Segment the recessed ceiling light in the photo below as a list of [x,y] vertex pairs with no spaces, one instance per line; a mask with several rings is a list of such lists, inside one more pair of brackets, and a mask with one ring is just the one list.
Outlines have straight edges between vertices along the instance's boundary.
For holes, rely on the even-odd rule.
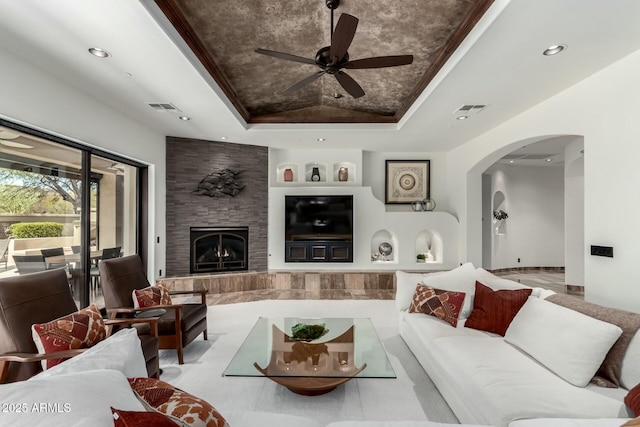
[[34,147],[33,146],[14,141],[0,139],[0,144],[1,144],[8,147],[24,149],[31,149]]
[[323,138],[317,138],[317,141],[319,142],[323,142],[327,139]]
[[180,120],[187,121],[191,120],[191,118],[186,116],[180,116],[180,118],[179,116]]
[[515,161],[514,160],[510,160],[509,163],[514,163]]
[[226,136],[222,136],[221,139],[223,140],[227,140],[227,137]]
[[553,160],[550,158],[545,159],[546,162],[550,162]]
[[561,52],[567,48],[567,45],[553,45],[543,51],[543,55],[548,56],[556,55],[557,54]]
[[458,120],[464,120],[468,119],[468,116],[464,115],[462,115],[455,118]]
[[100,58],[106,58],[110,56],[110,53],[105,50],[95,47],[93,47],[88,49],[88,51],[93,55]]

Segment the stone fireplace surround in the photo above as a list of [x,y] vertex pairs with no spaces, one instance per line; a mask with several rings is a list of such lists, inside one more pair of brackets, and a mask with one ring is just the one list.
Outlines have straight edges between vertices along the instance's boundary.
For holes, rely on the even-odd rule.
[[[266,271],[268,267],[267,259],[268,213],[268,151],[266,147],[201,140],[167,137],[166,144],[166,166],[167,170],[166,197],[166,219],[167,225],[166,236],[166,268],[165,277],[186,276],[190,274],[190,227],[238,227],[249,226],[248,270],[253,271]],[[201,179],[213,172],[220,171],[227,168],[244,171],[240,174],[239,183],[246,185],[236,197],[217,197],[199,196],[193,193]]]
[[[292,290],[317,293],[320,298],[333,291],[347,291],[356,295],[378,290],[383,293],[394,292],[394,272],[325,271],[319,272],[296,272],[268,271],[267,252],[268,224],[268,148],[256,146],[168,137],[166,154],[167,180],[167,261],[165,277],[158,280],[172,290],[208,289],[211,297],[238,292],[269,290],[275,292]],[[249,227],[249,271],[190,275],[190,227]],[[234,197],[214,197],[198,196],[192,193],[201,179],[212,172],[227,168],[243,170],[240,182],[246,185],[241,193]]]

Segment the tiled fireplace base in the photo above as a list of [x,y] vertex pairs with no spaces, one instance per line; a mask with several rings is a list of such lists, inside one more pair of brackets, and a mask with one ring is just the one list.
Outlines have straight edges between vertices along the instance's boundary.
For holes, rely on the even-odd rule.
[[[395,292],[395,272],[295,272],[267,271],[265,272],[251,272],[174,277],[158,279],[157,283],[162,283],[170,290],[196,290],[205,289],[209,291],[207,299],[210,305],[226,302],[239,302],[245,300],[243,293],[259,294],[265,299],[291,299],[306,298],[329,299],[373,298],[378,299],[393,299]],[[255,299],[255,295],[251,295],[247,300]]]

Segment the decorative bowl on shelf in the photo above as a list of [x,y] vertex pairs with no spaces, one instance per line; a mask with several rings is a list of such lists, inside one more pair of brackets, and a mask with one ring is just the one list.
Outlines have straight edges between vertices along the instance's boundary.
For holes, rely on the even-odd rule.
[[325,326],[325,324],[313,324],[297,323],[291,327],[292,333],[291,338],[295,340],[305,341],[309,341],[317,339],[325,335],[329,330]]
[[392,252],[392,246],[391,244],[387,242],[384,242],[379,245],[379,253],[385,256],[389,256]]

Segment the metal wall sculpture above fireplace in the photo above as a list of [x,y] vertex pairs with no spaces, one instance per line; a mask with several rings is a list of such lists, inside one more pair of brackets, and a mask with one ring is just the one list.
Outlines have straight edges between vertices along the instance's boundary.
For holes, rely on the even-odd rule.
[[190,260],[190,273],[221,272],[248,270],[248,227],[190,227],[190,245],[191,249]]

